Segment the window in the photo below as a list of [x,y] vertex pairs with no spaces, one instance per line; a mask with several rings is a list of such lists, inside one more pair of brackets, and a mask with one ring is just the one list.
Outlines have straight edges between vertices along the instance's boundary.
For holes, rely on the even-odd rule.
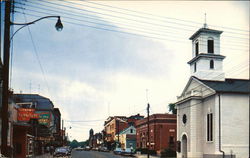
[[187,121],[187,117],[185,113],[182,118],[183,125],[184,123],[185,125]]
[[214,53],[214,40],[210,39],[207,41],[208,49],[208,53]]
[[194,63],[194,72],[196,72],[196,63]]
[[133,133],[133,129],[130,129],[130,133]]
[[213,141],[213,114],[211,113],[209,114],[207,114],[207,141]]
[[214,69],[214,61],[212,60],[210,60],[210,69]]
[[195,45],[195,51],[197,57],[199,53],[199,42],[196,42]]

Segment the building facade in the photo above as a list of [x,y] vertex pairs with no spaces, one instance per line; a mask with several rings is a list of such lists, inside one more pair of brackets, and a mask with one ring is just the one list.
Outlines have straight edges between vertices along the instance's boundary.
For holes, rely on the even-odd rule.
[[179,143],[177,154],[177,158],[235,158],[247,158],[249,155],[249,105],[250,81],[242,79],[226,79],[222,68],[224,56],[220,55],[220,35],[223,31],[213,30],[208,28],[205,26],[192,35],[191,38],[193,45],[193,58],[187,63],[190,64],[191,76],[181,95],[177,99],[177,138]]
[[150,145],[150,149],[159,152],[165,149],[170,149],[168,148],[175,150],[176,142],[176,115],[172,114],[154,114],[149,116],[149,130],[150,134],[148,136],[148,131],[147,118],[145,118],[136,122],[136,137],[137,143],[136,147],[139,148],[147,148],[148,137],[149,137]]
[[115,138],[115,140],[120,142],[122,150],[123,149],[129,148],[132,149],[136,149],[136,128],[133,126],[129,126],[129,127],[120,132],[118,136],[118,133]]

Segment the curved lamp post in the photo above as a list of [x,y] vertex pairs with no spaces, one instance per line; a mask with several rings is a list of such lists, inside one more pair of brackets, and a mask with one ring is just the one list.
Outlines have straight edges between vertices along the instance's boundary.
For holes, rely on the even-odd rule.
[[61,22],[60,16],[44,16],[46,17],[42,17],[38,19],[28,23],[16,23],[10,22],[11,25],[24,25],[15,31],[10,39],[11,41],[12,39],[17,32],[23,28],[29,25],[36,23],[38,21],[43,20],[41,19],[52,18],[58,18],[57,23],[55,25],[56,30],[58,31],[62,31],[63,27],[63,24]]
[[[10,41],[18,31],[27,26],[35,23],[36,22],[46,18],[58,18],[58,20],[55,26],[58,31],[61,31],[63,27],[62,22],[61,24],[60,16],[49,16],[43,17],[31,22],[27,23],[14,23],[10,21],[11,1],[6,1],[5,3],[5,7],[4,32],[4,47],[3,52],[4,50],[3,59],[2,78],[2,101],[1,116],[2,120],[1,143],[1,153],[6,156],[10,156],[10,153],[8,147],[8,126],[9,122],[8,109],[9,89],[9,66],[10,46]],[[13,25],[24,25],[17,30],[16,30],[12,37],[10,39],[10,26]]]

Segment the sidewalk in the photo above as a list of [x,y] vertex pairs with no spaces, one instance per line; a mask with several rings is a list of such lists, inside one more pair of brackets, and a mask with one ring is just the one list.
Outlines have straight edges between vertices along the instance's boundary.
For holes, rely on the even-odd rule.
[[[145,154],[141,154],[143,155],[136,154],[136,156],[135,154],[136,158],[147,158],[147,155]],[[151,155],[148,157],[153,158],[160,158],[160,156],[151,156]]]
[[45,154],[33,157],[36,158],[53,158],[53,156],[48,153]]

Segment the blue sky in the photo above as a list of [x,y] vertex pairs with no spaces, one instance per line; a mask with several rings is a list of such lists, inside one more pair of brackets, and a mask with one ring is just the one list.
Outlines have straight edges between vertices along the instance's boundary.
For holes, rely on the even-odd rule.
[[[227,56],[224,63],[224,68],[227,77],[240,78],[248,78],[249,66],[248,41],[249,29],[249,2],[214,2],[207,2],[135,1],[124,1],[120,2],[106,1],[95,1],[97,4],[80,1],[48,1],[59,5],[53,5],[47,1],[32,1],[28,0],[25,6],[19,4],[18,6],[26,8],[25,10],[19,8],[15,14],[15,22],[31,21],[46,15],[60,15],[64,26],[62,32],[57,32],[54,27],[56,19],[43,20],[29,27],[30,33],[27,27],[21,30],[15,35],[13,43],[13,59],[11,82],[11,86],[16,93],[38,93],[51,99],[55,105],[60,109],[71,139],[84,140],[88,138],[88,129],[93,128],[95,132],[99,132],[103,127],[104,119],[111,115],[128,115],[140,113],[145,115],[147,100],[151,105],[151,113],[168,112],[167,104],[176,101],[176,97],[180,94],[190,76],[189,67],[187,63],[191,58],[191,43],[188,39],[193,33],[201,27],[204,20],[204,13],[207,12],[207,21],[209,28],[218,29],[224,31],[221,39],[222,55]],[[87,122],[75,123],[69,122],[69,120],[81,120]],[[100,30],[95,27],[107,29],[114,31]],[[101,25],[87,22],[88,21],[105,24]],[[148,89],[148,100],[146,96],[146,89]],[[53,12],[45,9],[59,10]],[[151,35],[145,32],[154,32]],[[156,38],[165,38],[162,41]],[[122,12],[127,14],[120,14],[116,12]],[[74,20],[67,17],[80,19]],[[46,8],[42,10],[36,7]],[[24,11],[26,15],[20,14]],[[74,12],[75,16],[69,14]],[[147,17],[141,19],[139,16]],[[59,6],[66,5],[70,7]],[[83,18],[87,16],[92,18]],[[34,42],[33,46],[31,36]],[[235,29],[245,30],[240,31]]]

